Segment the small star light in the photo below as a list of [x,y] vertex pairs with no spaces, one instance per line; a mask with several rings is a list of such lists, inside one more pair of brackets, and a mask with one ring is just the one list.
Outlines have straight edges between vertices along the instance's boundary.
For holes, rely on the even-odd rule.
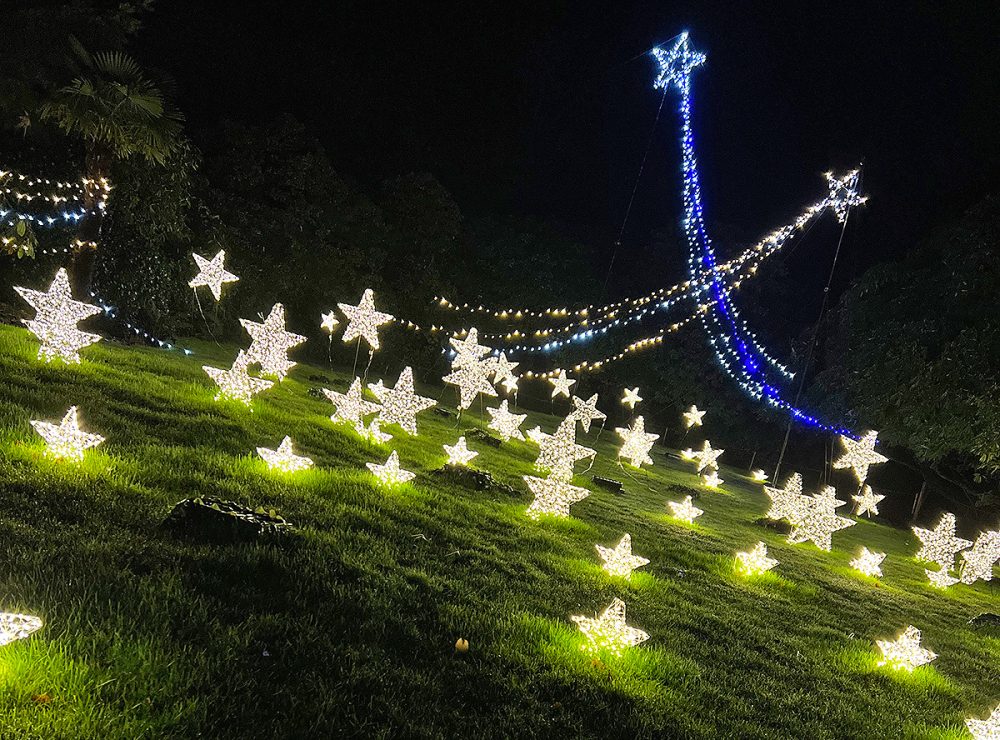
[[887,554],[870,551],[867,547],[862,547],[858,557],[850,561],[850,565],[856,570],[870,577],[882,577],[881,564]]
[[331,334],[334,332],[339,325],[340,321],[336,318],[334,310],[329,312],[321,314],[321,328]]
[[356,427],[365,425],[364,417],[379,410],[380,406],[363,398],[361,379],[356,377],[345,395],[341,393],[327,389],[322,389],[324,394],[335,406],[335,413],[330,417],[333,422],[347,422]]
[[535,463],[537,467],[549,470],[552,478],[568,482],[572,479],[574,466],[577,461],[596,456],[596,450],[576,444],[576,419],[571,415],[565,418],[554,435],[537,435],[539,439],[540,450]]
[[0,646],[25,638],[42,627],[42,620],[35,616],[13,613],[0,613]]
[[624,388],[624,394],[621,403],[627,406],[631,409],[634,409],[635,405],[643,400],[639,395],[639,388],[637,387],[633,389]]
[[582,648],[594,654],[606,651],[619,656],[626,647],[632,647],[649,639],[647,632],[626,625],[626,605],[622,600],[615,598],[598,618],[574,615],[570,619],[575,622],[588,641]]
[[689,448],[684,448],[686,449],[680,451],[679,455],[681,459],[686,461],[690,461],[694,459],[695,453],[693,449]]
[[946,570],[953,567],[956,553],[970,546],[972,542],[955,536],[956,519],[953,513],[943,513],[936,527],[932,530],[917,527],[913,527],[913,532],[922,541],[922,546],[916,554],[916,559],[936,563]]
[[768,476],[765,471],[760,469],[752,470],[751,477],[752,481],[760,483],[767,482]]
[[707,469],[718,469],[718,459],[725,451],[721,449],[713,449],[709,441],[705,439],[702,449],[696,452],[692,457],[693,461],[696,462],[698,472]]
[[390,455],[385,464],[381,465],[374,463],[365,463],[369,469],[384,485],[393,486],[405,483],[413,479],[416,474],[400,468],[397,451],[393,450]]
[[479,453],[476,451],[468,449],[465,437],[461,435],[453,446],[443,445],[444,449],[448,455],[448,459],[447,464],[454,466],[467,466]]
[[593,420],[606,420],[607,416],[596,407],[598,399],[598,394],[594,393],[589,399],[585,400],[576,396],[571,397],[574,405],[574,410],[571,415],[580,422],[585,432],[589,432]]
[[879,662],[879,666],[888,665],[893,668],[910,672],[915,668],[931,662],[938,656],[934,653],[920,646],[921,632],[916,627],[909,625],[895,641],[878,640],[877,644],[883,655],[883,659]]
[[513,392],[517,390],[518,381],[518,377],[513,371],[520,363],[508,361],[505,353],[501,352],[499,356],[493,360],[490,366],[492,376],[494,384],[499,384],[503,386],[507,392]]
[[571,396],[570,387],[576,383],[576,380],[568,378],[564,369],[560,369],[559,374],[549,379],[549,382],[554,386],[550,396],[554,398],[559,395],[569,398]]
[[618,458],[626,458],[633,467],[640,467],[644,464],[652,465],[653,461],[649,454],[654,442],[659,439],[659,435],[645,432],[643,416],[637,416],[631,428],[616,428],[616,433],[623,439],[623,443],[618,452]]
[[694,426],[701,426],[703,417],[708,412],[699,410],[696,405],[692,405],[688,411],[683,414],[685,426],[688,429]]
[[853,170],[841,178],[834,177],[832,173],[825,173],[829,189],[828,203],[834,210],[839,223],[844,223],[851,207],[863,204],[867,201],[867,197],[860,195],[857,190],[859,175],[858,170]]
[[795,473],[786,480],[783,489],[771,486],[764,486],[765,493],[771,500],[771,507],[765,517],[774,520],[786,519],[794,521],[803,505],[802,486],[801,474]]
[[376,444],[384,444],[393,438],[393,435],[381,430],[379,419],[376,415],[366,427],[363,422],[355,424],[355,429],[359,435]]
[[311,468],[314,463],[310,458],[294,454],[290,437],[286,435],[276,450],[258,446],[257,452],[266,463],[269,469],[289,473]]
[[31,419],[31,424],[39,435],[43,437],[47,444],[46,453],[50,457],[78,462],[83,459],[85,450],[99,445],[105,440],[102,436],[81,430],[78,423],[77,406],[71,406],[59,424]]
[[344,303],[337,303],[338,307],[348,319],[348,324],[342,338],[345,343],[349,343],[356,338],[363,338],[373,351],[379,349],[378,327],[390,322],[395,318],[387,313],[380,312],[375,309],[373,292],[370,288],[365,290],[358,305],[354,306]]
[[736,553],[736,557],[742,571],[746,575],[756,575],[764,573],[774,568],[780,562],[767,556],[767,546],[763,541],[759,541],[750,551]]
[[720,478],[716,470],[712,470],[702,476],[702,484],[706,487],[712,489],[718,489],[724,482],[724,480]]
[[272,381],[250,376],[247,372],[249,361],[245,351],[241,350],[229,371],[207,366],[202,368],[220,388],[214,399],[217,400],[228,398],[249,405],[254,395],[268,389],[273,385]]
[[58,356],[68,363],[80,363],[79,350],[100,340],[99,335],[81,331],[75,327],[78,322],[102,312],[99,307],[72,299],[68,275],[65,268],[59,268],[47,292],[15,286],[15,290],[36,310],[36,317],[24,320],[24,324],[41,342],[37,357],[48,362]]
[[979,720],[971,718],[966,719],[966,724],[969,731],[975,740],[1000,740],[1000,706],[997,706],[986,720]]
[[788,519],[793,526],[788,541],[794,543],[812,541],[820,550],[831,551],[833,532],[855,525],[858,522],[837,515],[835,510],[847,502],[836,499],[836,488],[826,485],[820,492],[810,497],[804,497],[800,499],[801,506]]
[[693,505],[692,496],[688,495],[681,502],[668,502],[673,517],[692,525],[694,519],[703,514],[703,510],[699,509]]
[[222,284],[238,281],[239,277],[229,272],[224,269],[225,250],[220,250],[210,261],[196,253],[191,254],[200,272],[189,282],[189,286],[195,289],[200,286],[208,286],[216,302],[221,299]]
[[962,553],[964,563],[961,575],[961,581],[966,584],[972,584],[978,580],[991,581],[993,577],[993,567],[1000,558],[1000,531],[987,531],[979,535],[971,549]]
[[945,589],[958,583],[959,579],[951,575],[946,567],[936,571],[925,569],[925,573],[931,585],[936,588]]
[[412,367],[406,366],[400,374],[394,388],[388,390],[381,382],[368,386],[383,405],[379,411],[379,417],[384,424],[396,424],[409,434],[413,435],[417,434],[416,414],[436,405],[436,400],[415,394]]
[[855,515],[860,516],[866,514],[873,515],[878,515],[879,513],[877,506],[885,497],[884,495],[875,494],[869,485],[864,485],[860,495],[851,497],[856,504]]
[[844,436],[840,436],[840,441],[844,449],[843,455],[832,464],[835,469],[851,468],[860,483],[864,482],[868,474],[869,466],[886,462],[888,459],[874,450],[877,441],[878,431],[867,431],[861,439],[856,441]]
[[544,514],[562,517],[567,517],[571,514],[569,510],[571,505],[582,500],[590,495],[590,491],[586,489],[552,477],[542,478],[531,476],[522,476],[530,491],[534,494],[535,498],[526,511],[527,516],[537,520]]
[[280,303],[275,303],[263,324],[240,318],[240,322],[252,338],[252,342],[247,352],[248,363],[260,362],[262,374],[277,376],[280,382],[287,374],[288,370],[296,364],[288,359],[287,354],[291,348],[306,341],[306,337],[285,330],[285,317],[284,306]]
[[498,408],[487,408],[487,411],[491,417],[488,427],[496,431],[503,441],[507,441],[513,438],[524,441],[524,437],[519,428],[526,418],[527,414],[520,415],[509,412],[508,407],[508,401],[504,400]]
[[632,571],[649,563],[649,559],[633,555],[630,534],[626,533],[615,547],[611,548],[595,545],[598,552],[604,563],[603,569],[611,575],[630,578]]

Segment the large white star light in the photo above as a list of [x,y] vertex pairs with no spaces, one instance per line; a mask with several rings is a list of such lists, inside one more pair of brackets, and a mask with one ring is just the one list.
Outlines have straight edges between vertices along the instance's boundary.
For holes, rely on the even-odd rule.
[[512,439],[525,440],[520,427],[526,418],[527,414],[514,414],[508,410],[508,401],[504,399],[498,408],[486,408],[491,418],[488,427],[496,431],[503,441],[508,441]]
[[953,567],[956,554],[973,544],[972,542],[955,536],[956,519],[954,514],[945,512],[941,517],[936,527],[932,529],[913,527],[913,532],[922,541],[922,546],[914,556],[919,560],[936,563],[943,569],[947,570]]
[[587,640],[582,649],[595,654],[605,651],[619,656],[625,648],[637,645],[647,640],[649,636],[645,631],[626,625],[626,604],[620,599],[614,598],[610,605],[596,618],[574,615],[570,619],[575,622]]
[[630,409],[634,409],[635,405],[639,403],[643,400],[639,394],[639,388],[637,387],[633,389],[624,388],[624,394],[621,400],[622,405],[626,405]]
[[764,486],[764,491],[771,501],[771,506],[765,517],[774,520],[787,519],[792,522],[798,516],[801,509],[804,505],[802,493],[803,489],[802,478],[799,473],[793,473],[786,481],[782,488],[771,486]]
[[378,327],[393,321],[394,317],[387,313],[380,312],[375,309],[373,290],[369,288],[365,290],[357,306],[345,303],[337,303],[338,307],[349,320],[342,339],[346,344],[357,338],[363,338],[373,351],[379,349]]
[[452,372],[442,378],[444,383],[458,386],[460,395],[459,410],[468,409],[479,394],[496,397],[497,393],[489,378],[496,373],[496,363],[487,358],[492,349],[479,344],[477,329],[472,327],[464,340],[453,336],[449,341],[455,353],[451,366]]
[[691,524],[695,518],[703,514],[703,510],[698,508],[693,505],[692,496],[688,495],[681,502],[668,502],[673,517],[681,521]]
[[872,515],[879,515],[878,504],[886,497],[883,495],[875,494],[869,485],[864,485],[861,494],[851,497],[856,504],[855,513],[856,516],[861,516],[865,514]]
[[675,44],[668,52],[660,48],[654,48],[652,52],[659,65],[659,72],[654,82],[654,89],[666,89],[673,85],[686,95],[689,88],[691,70],[705,63],[707,56],[703,53],[694,51],[688,40],[688,33],[685,31],[678,36]]
[[371,402],[364,398],[360,378],[355,377],[347,393],[341,393],[323,388],[322,392],[335,405],[335,412],[330,418],[334,423],[346,422],[357,428],[364,428],[366,424],[364,417],[378,411],[380,407],[377,403]]
[[77,406],[71,406],[59,424],[37,420],[30,421],[33,428],[46,442],[46,454],[53,458],[78,462],[83,459],[85,450],[97,446],[103,442],[105,438],[100,435],[83,431],[79,428]]
[[269,469],[289,473],[307,469],[313,466],[313,462],[309,457],[296,455],[293,450],[292,441],[289,436],[285,436],[277,449],[262,447],[257,448],[258,455],[264,460]]
[[222,284],[238,281],[239,277],[225,270],[224,266],[225,250],[221,250],[210,260],[205,258],[196,253],[191,254],[200,272],[189,282],[189,286],[195,289],[200,286],[208,286],[216,302],[221,299]]
[[850,561],[850,565],[856,570],[870,577],[882,577],[881,564],[886,557],[885,553],[871,551],[866,547],[862,547],[861,551],[857,557]]
[[598,394],[594,393],[589,399],[585,400],[576,396],[571,397],[574,406],[574,410],[571,415],[580,422],[585,432],[589,432],[593,420],[599,420],[603,421],[607,418],[606,414],[597,409]]
[[829,195],[827,200],[829,207],[833,208],[839,223],[845,223],[851,207],[864,204],[868,198],[859,194],[858,189],[860,170],[854,170],[837,179],[831,172],[824,173],[829,189]]
[[448,455],[448,459],[447,464],[453,466],[467,466],[479,453],[468,448],[465,437],[461,435],[453,446],[443,445],[444,450]]
[[250,364],[245,351],[240,350],[230,369],[226,370],[203,365],[203,369],[219,387],[215,400],[230,399],[249,405],[253,396],[273,386],[273,381],[248,375],[247,369]]
[[538,520],[543,514],[561,517],[570,517],[570,506],[591,495],[589,490],[552,477],[542,478],[531,476],[522,476],[535,498],[526,511],[527,517]]
[[79,330],[75,325],[80,321],[101,312],[101,308],[72,299],[68,275],[65,268],[59,268],[47,292],[15,286],[15,290],[36,310],[36,316],[23,322],[41,342],[37,357],[47,362],[58,357],[69,363],[80,362],[79,350],[100,340],[101,336]]
[[968,729],[974,740],[1000,740],[1000,705],[998,705],[987,719],[981,720],[970,718],[966,719],[966,724]]
[[571,415],[561,422],[555,434],[551,435],[545,434],[537,435],[540,450],[535,463],[538,468],[548,470],[552,478],[568,482],[572,479],[575,462],[596,456],[596,451],[576,443],[576,419]]
[[568,378],[564,369],[560,369],[559,374],[550,378],[549,381],[553,387],[550,397],[554,398],[559,395],[569,398],[571,394],[570,390],[571,386],[575,384],[577,380]]
[[306,341],[306,337],[285,330],[285,315],[284,306],[280,303],[275,303],[263,324],[240,318],[240,322],[252,338],[251,346],[247,349],[247,359],[250,364],[259,363],[263,374],[277,376],[279,381],[283,380],[289,369],[297,363],[288,360],[287,353],[291,348]]
[[391,389],[386,388],[381,382],[369,386],[382,405],[379,411],[379,417],[383,424],[396,424],[409,434],[413,435],[417,434],[417,414],[436,405],[436,401],[431,398],[420,396],[415,393],[412,368],[407,365],[400,374],[395,386]]
[[820,492],[810,497],[803,497],[802,506],[789,520],[793,526],[788,541],[792,543],[811,541],[821,550],[830,551],[832,546],[832,533],[854,525],[858,522],[837,515],[835,510],[847,502],[836,498],[836,489],[832,486],[824,486]]
[[517,389],[519,378],[513,371],[520,364],[516,362],[510,362],[507,358],[506,353],[501,352],[500,355],[490,361],[488,366],[491,372],[493,383],[502,385],[508,393],[516,391]]
[[839,437],[843,450],[842,456],[832,463],[835,469],[851,468],[856,476],[859,483],[863,483],[867,477],[870,465],[881,464],[887,461],[886,457],[875,451],[877,441],[878,431],[868,431],[857,441],[844,436]]
[[613,576],[618,576],[626,578],[630,578],[632,571],[649,563],[649,559],[639,556],[633,555],[631,537],[627,532],[614,548],[597,545],[595,547],[604,563],[603,569]]
[[616,428],[616,432],[624,441],[618,452],[618,457],[627,459],[635,467],[640,467],[644,464],[652,465],[653,461],[649,454],[655,441],[659,439],[659,435],[645,432],[643,416],[637,416],[631,428]]
[[977,538],[971,549],[962,553],[964,562],[961,573],[961,581],[966,584],[972,584],[978,580],[991,581],[993,577],[993,570],[1000,557],[1000,531],[993,530],[981,533]]
[[366,463],[366,465],[373,474],[386,486],[396,486],[407,482],[413,479],[417,474],[400,468],[397,451],[393,450],[385,463],[380,465],[375,463]]
[[746,575],[756,575],[764,573],[772,569],[780,562],[768,556],[766,543],[759,541],[751,550],[737,553],[736,557],[740,570]]
[[42,620],[36,616],[5,612],[0,614],[0,646],[6,645],[17,640],[24,639],[42,627]]
[[925,569],[925,573],[931,586],[942,590],[947,588],[960,582],[960,579],[955,577],[950,573],[948,568],[941,568],[938,570]]
[[910,624],[896,640],[878,640],[877,644],[883,655],[879,666],[887,665],[898,670],[912,672],[915,668],[930,662],[937,658],[936,654],[920,646],[921,636],[920,630]]

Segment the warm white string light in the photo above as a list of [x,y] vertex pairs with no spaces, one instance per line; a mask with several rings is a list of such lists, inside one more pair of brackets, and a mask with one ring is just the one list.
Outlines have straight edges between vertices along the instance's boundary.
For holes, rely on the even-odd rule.
[[314,464],[310,457],[296,455],[293,450],[292,441],[289,436],[285,436],[277,449],[262,447],[257,447],[257,453],[265,462],[269,469],[290,473],[311,468]]
[[576,623],[586,639],[583,649],[594,654],[605,652],[620,656],[625,648],[640,644],[649,638],[648,633],[626,624],[626,604],[620,599],[614,598],[610,605],[596,618],[576,615],[570,617]]
[[634,555],[632,551],[631,535],[626,533],[615,547],[611,548],[598,545],[594,545],[604,563],[603,569],[611,575],[628,579],[634,570],[651,562],[646,558]]
[[200,286],[208,286],[216,302],[220,301],[223,284],[239,281],[239,277],[224,268],[225,250],[221,250],[209,260],[196,253],[191,254],[200,272],[187,284],[194,289]]
[[83,459],[85,450],[98,446],[105,440],[103,436],[81,430],[79,426],[77,406],[71,406],[59,424],[38,420],[29,421],[35,430],[46,442],[46,454],[56,459],[78,462]]
[[878,640],[877,644],[883,655],[882,659],[878,665],[882,666],[887,665],[898,670],[904,670],[911,673],[916,667],[932,662],[937,656],[934,652],[921,647],[921,631],[910,624],[896,640]]
[[68,363],[80,362],[79,350],[100,340],[101,336],[79,330],[76,326],[78,322],[100,313],[101,308],[72,299],[68,275],[65,268],[59,268],[47,292],[15,286],[15,290],[36,310],[36,317],[23,321],[28,328],[41,342],[38,353],[38,358],[48,362],[57,357]]

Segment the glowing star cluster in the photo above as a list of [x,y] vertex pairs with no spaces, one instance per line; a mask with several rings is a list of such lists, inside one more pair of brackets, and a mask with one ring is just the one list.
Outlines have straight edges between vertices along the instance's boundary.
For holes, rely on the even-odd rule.
[[85,432],[79,428],[77,406],[71,406],[59,424],[32,419],[31,424],[36,431],[46,442],[46,454],[56,459],[78,462],[83,459],[85,450],[98,446],[105,438],[97,434]]
[[639,556],[633,555],[631,537],[627,532],[614,548],[604,547],[600,545],[594,545],[604,563],[603,569],[613,576],[618,576],[626,578],[630,578],[632,571],[649,563],[649,559]]
[[966,724],[969,731],[975,740],[1000,740],[1000,706],[997,706],[986,720],[980,720],[972,718],[966,719]]
[[550,477],[559,480],[569,482],[573,476],[574,467],[576,462],[596,455],[596,450],[576,444],[576,419],[571,415],[562,421],[555,434],[549,435],[543,432],[535,433],[532,440],[539,442],[540,450],[535,463],[538,468],[550,471]]
[[210,260],[195,253],[192,256],[199,270],[198,274],[189,282],[189,286],[195,289],[200,286],[208,286],[216,302],[221,299],[222,284],[239,281],[239,277],[225,270],[224,266],[225,250],[221,250]]
[[492,350],[488,347],[478,344],[478,331],[473,326],[464,340],[453,336],[449,341],[455,353],[451,367],[452,372],[442,378],[443,382],[457,386],[460,394],[459,410],[468,409],[479,395],[497,396],[497,392],[490,381],[490,376],[496,373],[498,364],[489,361],[487,357]]
[[929,663],[938,656],[931,651],[920,646],[921,636],[920,630],[910,624],[896,640],[878,640],[877,644],[882,653],[883,657],[878,666],[887,665],[895,669],[911,672],[917,667]]
[[703,514],[704,511],[694,506],[692,500],[692,496],[688,495],[681,502],[668,502],[673,517],[692,525],[694,519]]
[[313,466],[313,462],[309,457],[296,455],[293,450],[292,441],[289,436],[285,436],[277,449],[271,449],[264,447],[257,447],[257,453],[265,462],[269,469],[289,473],[307,469]]
[[929,529],[914,527],[913,532],[922,541],[922,546],[915,555],[917,559],[938,564],[942,569],[947,570],[953,567],[957,553],[972,545],[970,541],[955,536],[956,519],[953,513],[943,513],[935,529]]
[[496,432],[504,442],[513,439],[524,440],[524,436],[520,430],[521,425],[528,416],[524,414],[514,414],[508,410],[508,400],[503,400],[498,408],[488,408],[487,411],[492,419],[487,426]]
[[364,399],[361,384],[361,379],[356,377],[352,383],[347,393],[341,393],[323,388],[323,394],[335,405],[335,412],[330,418],[334,423],[345,422],[357,428],[364,428],[366,424],[364,417],[380,410],[379,405]]
[[707,412],[698,409],[696,405],[692,405],[683,415],[685,427],[689,429],[695,426],[701,426],[703,422],[703,417]]
[[396,486],[407,482],[413,479],[416,474],[412,472],[400,468],[397,451],[393,450],[385,463],[381,465],[374,463],[365,463],[369,470],[386,486]]
[[394,317],[390,314],[376,311],[374,301],[374,292],[370,289],[366,289],[357,307],[346,303],[337,303],[338,307],[349,320],[342,339],[346,344],[355,339],[362,337],[373,351],[379,349],[379,343],[378,328],[393,321]]
[[542,478],[531,476],[523,476],[525,482],[535,498],[526,511],[527,516],[537,520],[543,515],[550,515],[567,518],[570,514],[570,506],[582,500],[590,495],[589,490],[552,477]]
[[382,404],[379,414],[379,418],[383,424],[396,424],[409,434],[413,435],[417,434],[417,414],[436,405],[436,401],[430,398],[417,395],[414,390],[413,373],[411,367],[404,367],[393,389],[388,389],[380,381],[368,387]]
[[866,547],[862,547],[858,557],[850,561],[850,565],[856,570],[870,577],[882,577],[881,564],[887,554],[871,551]]
[[777,560],[769,557],[767,553],[767,547],[764,542],[760,541],[750,550],[745,552],[739,552],[736,556],[741,572],[747,575],[757,575],[769,571],[779,564]]
[[624,441],[618,452],[618,458],[624,458],[635,467],[640,467],[644,464],[652,465],[653,461],[649,454],[655,441],[659,439],[659,435],[645,432],[644,419],[638,415],[630,428],[616,428],[616,432]]
[[831,486],[824,486],[820,492],[810,497],[800,498],[801,506],[788,518],[793,527],[788,539],[789,542],[796,543],[811,541],[821,550],[830,551],[832,544],[832,534],[837,531],[855,525],[855,521],[837,515],[835,510],[846,503],[836,498],[836,489]]
[[840,441],[843,448],[843,455],[833,462],[833,467],[838,469],[851,468],[859,483],[863,483],[867,477],[870,466],[885,463],[889,459],[874,450],[877,442],[878,431],[868,431],[858,441],[845,436],[840,436]]
[[558,375],[550,378],[549,381],[553,387],[551,394],[552,399],[559,395],[569,398],[571,394],[570,391],[571,386],[575,384],[577,380],[568,378],[565,371],[561,369]]
[[574,410],[571,415],[580,422],[585,432],[589,432],[591,427],[592,421],[597,420],[604,421],[608,417],[604,413],[597,409],[598,394],[594,393],[589,399],[585,400],[576,396],[571,397],[574,406]]
[[640,644],[649,638],[648,633],[626,624],[626,604],[616,597],[598,618],[574,615],[570,619],[576,623],[587,640],[583,648],[593,654],[605,652],[620,655],[626,648]]
[[219,390],[214,400],[231,399],[249,405],[253,396],[272,387],[274,382],[264,379],[250,376],[247,370],[250,363],[245,351],[241,350],[228,371],[204,365],[203,369],[218,386]]
[[507,358],[506,353],[502,353],[491,361],[488,366],[491,373],[492,383],[502,385],[507,392],[513,392],[517,390],[518,382],[518,376],[513,372],[519,363],[515,362],[510,362]]
[[838,222],[845,223],[851,207],[862,205],[867,201],[867,197],[860,195],[858,191],[859,171],[855,170],[848,173],[841,178],[837,178],[831,173],[824,173],[829,189],[829,196],[828,201],[829,205],[835,212]]
[[479,453],[476,451],[468,449],[465,437],[461,435],[453,446],[443,445],[444,450],[448,455],[448,459],[447,464],[453,466],[467,466]]
[[0,647],[15,641],[26,638],[43,626],[42,620],[36,616],[6,612],[0,614]]
[[37,357],[48,362],[57,357],[68,363],[80,363],[79,350],[100,340],[101,336],[79,330],[76,326],[78,322],[101,312],[102,308],[72,299],[68,275],[64,268],[59,268],[47,292],[15,286],[15,290],[36,310],[36,316],[23,322],[41,342]]
[[855,516],[861,516],[867,514],[870,516],[879,514],[878,505],[885,497],[884,495],[875,494],[869,485],[864,485],[860,494],[852,497],[856,505],[855,512]]
[[272,308],[267,318],[261,323],[240,319],[241,324],[252,338],[251,345],[246,353],[248,364],[259,363],[263,374],[277,376],[279,381],[283,380],[287,373],[296,363],[288,359],[287,354],[291,348],[306,341],[306,337],[285,330],[285,317],[284,306],[278,302]]
[[964,561],[961,574],[961,583],[972,584],[978,580],[991,581],[993,577],[993,569],[1000,558],[1000,531],[993,530],[981,533],[977,538],[971,549],[961,554]]
[[787,519],[791,522],[797,519],[803,506],[803,498],[802,494],[803,488],[801,474],[795,473],[786,480],[782,488],[771,486],[764,486],[764,491],[771,501],[771,506],[765,517],[774,520]]
[[643,400],[639,394],[639,388],[637,387],[633,389],[624,388],[624,394],[621,400],[621,404],[628,406],[629,409],[634,409],[635,405],[639,403]]

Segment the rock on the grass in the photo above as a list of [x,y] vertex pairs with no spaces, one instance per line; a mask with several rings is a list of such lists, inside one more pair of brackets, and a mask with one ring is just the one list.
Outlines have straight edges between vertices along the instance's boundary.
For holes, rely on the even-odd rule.
[[987,613],[982,613],[970,619],[968,623],[972,626],[977,627],[981,627],[1000,628],[1000,615],[993,613],[985,612]]
[[607,478],[599,476],[593,476],[592,480],[595,485],[621,495],[625,493],[623,483],[615,479]]
[[465,430],[464,434],[468,439],[483,443],[495,448],[499,448],[503,442],[499,438],[494,436],[479,428]]
[[223,544],[276,539],[288,534],[293,526],[273,512],[266,512],[261,509],[254,510],[232,502],[206,497],[185,499],[176,504],[166,519],[161,523],[160,527],[176,536],[208,543]]
[[462,466],[445,465],[433,472],[439,475],[476,490],[494,490],[510,495],[516,494],[516,490],[509,486],[496,480],[489,472]]
[[760,517],[753,521],[755,525],[770,529],[784,535],[788,535],[791,531],[791,526],[787,521],[781,520],[776,520],[765,517]]

